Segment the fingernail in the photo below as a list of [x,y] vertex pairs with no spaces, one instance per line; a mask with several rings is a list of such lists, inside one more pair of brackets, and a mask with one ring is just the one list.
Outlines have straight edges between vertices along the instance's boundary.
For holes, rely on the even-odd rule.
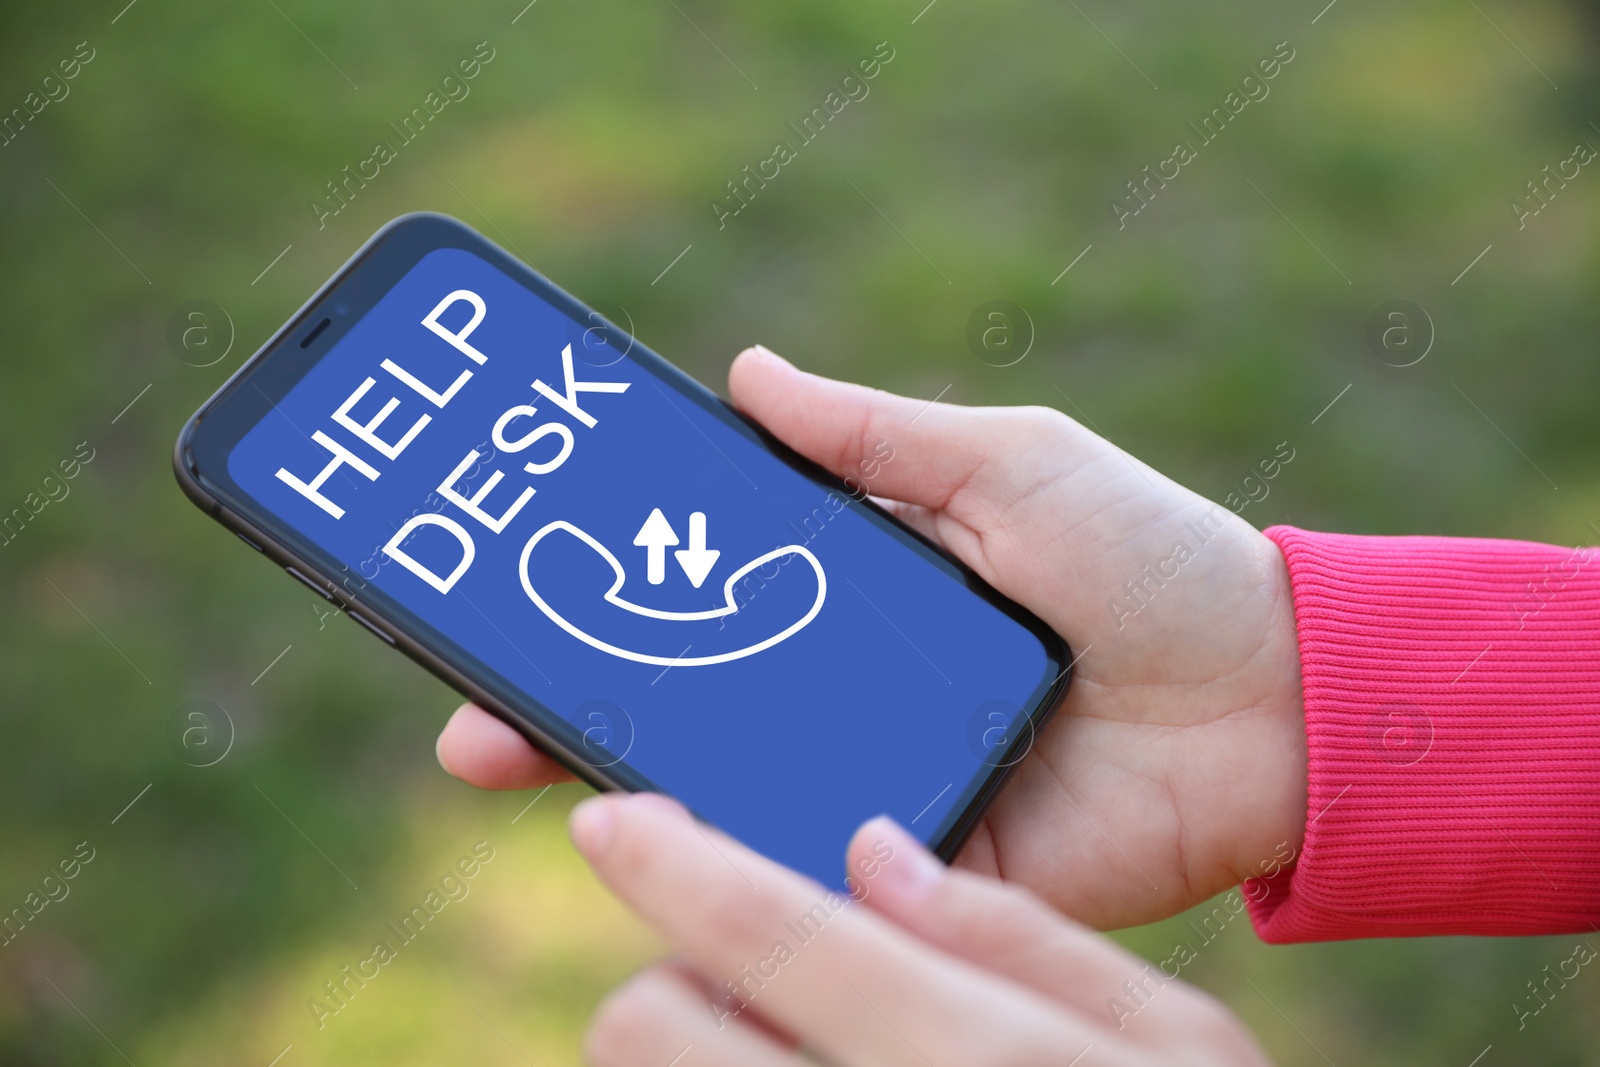
[[752,347],[752,351],[756,352],[767,358],[783,363],[788,363],[783,358],[765,346],[758,343]]
[[859,833],[866,841],[873,857],[879,860],[877,876],[869,880],[870,890],[885,891],[912,899],[927,896],[948,874],[947,867],[918,840],[888,816],[880,816],[867,822]]
[[596,796],[583,801],[573,809],[569,818],[569,834],[580,853],[591,862],[596,862],[603,856],[614,834],[615,817],[612,798],[605,796]]

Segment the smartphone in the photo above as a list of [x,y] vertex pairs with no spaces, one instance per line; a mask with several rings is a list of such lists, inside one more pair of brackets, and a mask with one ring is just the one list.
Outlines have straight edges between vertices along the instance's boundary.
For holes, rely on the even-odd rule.
[[871,501],[872,480],[896,459],[897,441],[868,441],[851,477],[837,478],[792,451],[631,336],[462,223],[422,213],[388,223],[185,424],[174,451],[179,484],[204,511],[360,625],[499,717],[596,788],[661,791],[756,850],[831,886],[850,888],[843,849],[862,821],[885,812],[950,860],[1069,684],[1070,653],[1055,632]]

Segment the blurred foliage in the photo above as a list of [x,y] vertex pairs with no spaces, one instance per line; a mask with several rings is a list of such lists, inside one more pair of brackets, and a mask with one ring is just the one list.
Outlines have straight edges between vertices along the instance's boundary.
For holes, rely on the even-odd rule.
[[[1369,4],[1315,0],[1164,5],[902,2],[612,4],[473,0],[354,5],[112,0],[0,9],[0,108],[13,108],[84,40],[96,56],[0,154],[0,508],[18,506],[83,441],[95,459],[0,552],[5,745],[0,747],[0,908],[13,908],[82,840],[97,850],[70,890],[0,951],[0,1060],[8,1064],[269,1064],[386,1064],[575,1062],[584,1019],[603,992],[657,948],[597,887],[565,843],[561,820],[579,787],[555,789],[513,823],[530,797],[480,795],[443,777],[430,750],[451,695],[340,618],[321,619],[309,595],[194,511],[173,485],[167,457],[181,420],[383,221],[409,210],[459,215],[582,297],[623,306],[644,340],[712,384],[736,350],[758,339],[813,370],[967,403],[1053,403],[1195,489],[1221,500],[1285,439],[1297,455],[1246,518],[1360,532],[1500,535],[1570,543],[1600,539],[1600,361],[1595,360],[1598,174],[1586,169],[1519,231],[1508,201],[1581,140],[1600,145],[1592,9],[1551,0]],[[1583,976],[1520,1032],[1512,1005],[1543,966],[1568,957],[1571,939],[1406,941],[1268,948],[1237,920],[1184,973],[1235,1006],[1283,1064],[1410,1064],[1525,1063],[1598,1063],[1595,977]],[[497,849],[471,889],[320,1032],[305,1004],[479,839]],[[882,40],[896,50],[866,99],[851,105],[724,229],[709,205]],[[1285,39],[1297,52],[1270,87],[1120,231],[1109,205]],[[324,230],[309,205],[484,40],[496,57]],[[1397,297],[1421,303],[1438,329],[1429,358],[1408,369],[1384,365],[1362,339],[1372,309]],[[1027,308],[1038,337],[1026,360],[1001,370],[976,359],[964,340],[971,310],[997,297]],[[238,337],[228,358],[200,370],[177,360],[165,337],[172,310],[196,298],[225,307]],[[177,760],[166,737],[178,705],[195,698],[226,707],[238,733],[225,761],[198,769]],[[1194,930],[1181,918],[1117,936],[1158,961]]]

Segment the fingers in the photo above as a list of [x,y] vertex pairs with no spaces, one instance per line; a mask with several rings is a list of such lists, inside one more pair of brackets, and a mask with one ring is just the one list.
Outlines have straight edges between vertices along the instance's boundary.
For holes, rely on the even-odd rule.
[[988,508],[1002,507],[1027,493],[1045,473],[1042,465],[1028,461],[1029,453],[1050,442],[1037,439],[1045,435],[1089,449],[1105,444],[1058,413],[1041,409],[989,409],[930,403],[806,373],[761,346],[741,352],[730,369],[730,391],[733,402],[793,448],[851,483],[851,487],[924,507],[960,512],[959,499],[965,492],[985,501]]
[[751,1008],[836,1063],[965,1067],[975,1062],[1036,1062],[1094,1042],[1111,1052],[1121,1043],[1033,992],[950,957],[876,915],[755,854],[720,833],[692,822],[684,811],[659,795],[604,796],[585,801],[572,813],[572,837],[602,879],[657,932]]
[[1086,1011],[1102,1010],[1105,996],[1116,991],[1124,977],[1134,975],[1142,961],[1085,928],[1066,920],[1025,891],[963,871],[946,871],[919,877],[926,864],[938,863],[918,840],[887,817],[876,818],[860,827],[848,850],[850,869],[862,870],[885,851],[894,854],[857,896],[870,907],[929,943],[1029,986],[1054,999]]
[[539,751],[509,725],[473,704],[467,704],[457,709],[441,733],[436,744],[436,753],[440,763],[448,773],[478,788],[497,790],[527,789],[571,780],[572,776],[566,769]]
[[[1135,1041],[1148,1044],[1179,1043],[1192,1036],[1195,1023],[1214,1008],[1208,998],[1161,969],[1056,912],[1025,891],[964,871],[937,872],[925,865],[938,863],[915,838],[885,816],[862,825],[849,847],[849,869],[865,872],[876,867],[876,876],[864,884],[863,903],[928,943],[1034,990]],[[890,862],[872,863],[886,851],[895,856]]]
[[801,1061],[766,1034],[730,1014],[705,994],[691,975],[670,964],[659,964],[640,973],[606,997],[591,1023],[585,1042],[585,1062],[594,1067],[638,1067],[644,1065],[683,1067],[800,1067]]
[[937,870],[936,862],[917,840],[888,818],[877,818],[860,828],[848,851],[851,869],[858,870],[888,849],[897,856],[925,856],[926,863],[884,863],[863,900],[866,905],[937,947],[1036,991],[1085,1016],[1094,1026],[1145,1047],[1191,1055],[1201,1050],[1237,1067],[1268,1067],[1268,1061],[1250,1034],[1226,1008],[1203,992],[1178,980],[1176,968],[1193,961],[1194,951],[1177,952],[1159,965],[1151,964],[1083,926],[1066,919],[1024,890],[959,870],[916,878],[906,872]]

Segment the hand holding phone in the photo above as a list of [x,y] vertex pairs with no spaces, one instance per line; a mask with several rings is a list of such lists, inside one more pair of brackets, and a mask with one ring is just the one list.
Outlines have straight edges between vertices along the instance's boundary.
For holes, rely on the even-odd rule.
[[[1244,879],[1285,865],[1298,853],[1305,820],[1305,745],[1297,644],[1286,568],[1276,546],[1241,519],[1186,490],[1053,409],[977,409],[905,398],[804,373],[762,348],[743,352],[730,370],[730,395],[737,406],[797,451],[842,477],[861,477],[861,457],[877,440],[894,442],[894,461],[876,466],[869,487],[895,514],[952,552],[989,582],[1055,627],[1081,655],[1068,698],[962,851],[956,865],[1019,882],[1067,913],[1104,929],[1152,921],[1185,909]],[[486,714],[469,706],[458,712],[440,738],[439,758],[454,775],[487,788],[522,788],[561,779],[566,773]]]

